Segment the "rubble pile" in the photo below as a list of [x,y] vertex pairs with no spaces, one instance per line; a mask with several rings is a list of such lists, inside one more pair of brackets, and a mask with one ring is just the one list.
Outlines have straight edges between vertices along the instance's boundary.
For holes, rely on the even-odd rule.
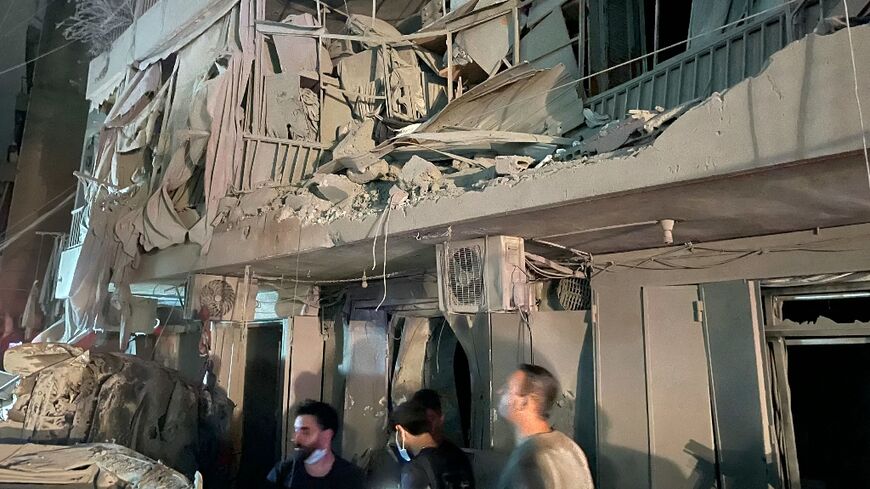
[[[257,30],[268,38],[273,62],[264,84],[266,135],[289,140],[318,141],[324,150],[311,175],[287,181],[265,180],[232,192],[219,203],[218,228],[234,228],[248,217],[271,213],[278,221],[295,217],[307,222],[323,222],[339,217],[362,217],[387,206],[394,186],[410,194],[405,203],[451,195],[506,180],[515,180],[519,174],[552,161],[587,157],[651,139],[663,125],[683,111],[632,111],[628,120],[611,122],[581,105],[578,67],[560,8],[545,8],[540,1],[516,10],[516,3],[481,0],[468,2],[443,16],[441,1],[426,2],[418,16],[421,27],[412,32],[371,16],[347,14],[340,30],[331,32],[310,14],[290,15],[282,20],[257,22]],[[523,62],[511,66],[515,38],[518,34]],[[514,12],[519,25],[514,33]]]
[[178,373],[151,362],[135,357],[111,353],[84,352],[80,349],[65,345],[40,343],[21,345],[10,350],[5,357],[7,369],[22,378],[15,390],[15,400],[8,419],[21,425],[20,441],[58,445],[85,443],[117,443],[166,464],[188,476],[205,461],[214,459],[213,451],[226,432],[232,405],[224,394],[189,385],[180,379]]

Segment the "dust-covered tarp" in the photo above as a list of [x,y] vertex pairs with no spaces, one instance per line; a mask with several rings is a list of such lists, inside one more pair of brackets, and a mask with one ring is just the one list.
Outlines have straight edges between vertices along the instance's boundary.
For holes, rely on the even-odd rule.
[[[20,441],[59,445],[111,442],[125,446],[164,463],[189,477],[196,471],[211,473],[222,442],[225,438],[232,406],[223,394],[185,383],[176,372],[149,361],[122,354],[86,352],[73,356],[76,352],[47,347],[46,354],[58,362],[23,377],[15,392],[16,400],[8,419],[21,424]],[[28,362],[17,362],[29,367],[37,363],[37,352],[30,351]]]
[[194,487],[186,477],[166,466],[125,447],[108,443],[74,445],[72,447],[29,444],[19,445],[0,445],[0,487],[33,488],[81,488],[85,487],[99,489],[185,489]]

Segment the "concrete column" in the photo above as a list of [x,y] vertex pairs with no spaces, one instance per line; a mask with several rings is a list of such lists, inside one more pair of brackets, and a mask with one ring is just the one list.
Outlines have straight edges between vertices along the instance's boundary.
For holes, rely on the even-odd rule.
[[[88,67],[87,48],[77,42],[50,53],[68,43],[57,26],[72,14],[76,5],[72,2],[52,2],[46,7],[39,53],[44,56],[34,63],[34,84],[31,94],[10,211],[8,236],[20,230],[54,205],[51,199],[57,197],[55,203],[74,190],[76,182],[71,173],[79,168],[88,107],[84,97]],[[8,312],[17,318],[23,311],[29,290],[35,277],[42,278],[51,248],[51,239],[43,240],[34,234],[29,234],[8,247],[0,259],[0,272],[4,280],[0,292],[0,314]],[[62,209],[33,231],[69,232],[71,203],[67,209]]]

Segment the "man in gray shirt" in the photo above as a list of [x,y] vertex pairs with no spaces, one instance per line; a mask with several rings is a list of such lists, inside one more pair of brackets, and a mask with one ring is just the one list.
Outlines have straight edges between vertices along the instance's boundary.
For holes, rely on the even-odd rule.
[[549,412],[560,390],[559,383],[549,371],[539,366],[524,364],[511,374],[505,386],[500,389],[499,415],[514,427],[517,444],[499,481],[499,489],[594,489],[588,462],[581,448],[572,440],[560,432],[553,430],[548,421]]

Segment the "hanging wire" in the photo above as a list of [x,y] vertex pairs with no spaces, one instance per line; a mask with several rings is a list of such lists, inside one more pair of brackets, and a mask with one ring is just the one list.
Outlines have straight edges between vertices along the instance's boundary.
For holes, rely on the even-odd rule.
[[868,147],[864,117],[859,92],[860,92],[855,52],[853,41],[848,0],[843,2],[845,10],[846,28],[848,36],[852,68],[854,80],[854,90],[861,131],[861,135],[864,159],[867,176],[868,189],[870,189],[870,154],[868,154]]

